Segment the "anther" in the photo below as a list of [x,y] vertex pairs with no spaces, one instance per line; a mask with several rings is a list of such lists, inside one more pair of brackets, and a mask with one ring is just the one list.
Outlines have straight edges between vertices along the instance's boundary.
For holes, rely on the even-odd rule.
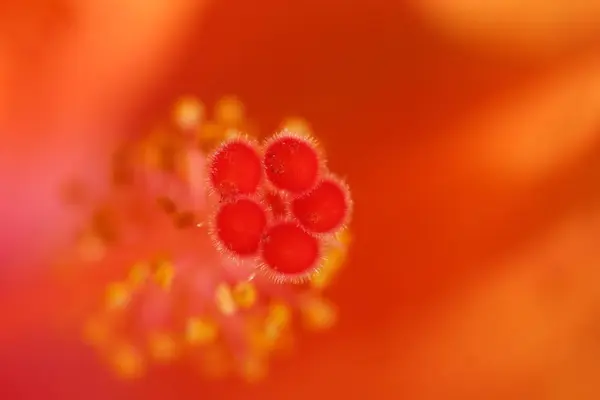
[[215,302],[220,312],[225,315],[229,316],[234,314],[237,310],[237,306],[232,294],[231,289],[228,284],[222,283],[217,286],[215,293]]
[[185,336],[188,343],[192,345],[205,345],[214,342],[216,339],[218,332],[217,326],[212,322],[204,318],[191,318],[186,322]]
[[248,308],[252,307],[255,303],[257,298],[257,294],[255,286],[249,282],[239,282],[233,287],[232,294],[235,301],[237,305],[241,308]]

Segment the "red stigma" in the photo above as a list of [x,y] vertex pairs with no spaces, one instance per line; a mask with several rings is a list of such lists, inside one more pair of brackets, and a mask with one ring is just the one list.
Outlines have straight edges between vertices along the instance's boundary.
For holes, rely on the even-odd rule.
[[240,138],[236,138],[225,142],[216,149],[210,157],[209,166],[209,171],[210,182],[213,188],[223,197],[228,197],[240,194],[253,194],[257,189],[261,180],[263,170],[259,153],[253,143],[247,140]]
[[309,275],[317,268],[321,258],[321,254],[319,240],[305,231],[297,224],[293,222],[283,222],[269,227],[266,232],[262,243],[260,255],[263,266],[268,268],[271,272],[275,274],[275,278],[302,277]]
[[[222,377],[230,373],[238,374],[250,383],[266,376],[270,355],[287,350],[294,343],[298,326],[314,331],[329,329],[336,322],[336,309],[324,296],[324,292],[334,281],[346,261],[351,238],[349,230],[337,231],[348,223],[352,203],[345,184],[332,176],[326,167],[324,150],[309,135],[307,124],[287,122],[284,131],[261,143],[254,140],[260,133],[245,119],[241,103],[231,97],[219,102],[212,113],[194,98],[183,98],[177,104],[174,121],[160,121],[157,129],[123,143],[111,165],[112,189],[98,198],[83,185],[83,196],[75,194],[68,206],[85,216],[72,247],[60,255],[60,272],[65,274],[65,290],[73,290],[73,306],[86,313],[83,330],[85,341],[96,349],[121,378],[138,378],[156,364],[169,364],[182,360],[207,376]],[[247,135],[231,137],[231,131],[247,131]]]
[[269,210],[274,219],[279,220],[286,218],[289,214],[289,203],[283,194],[278,191],[272,190],[267,190],[264,195],[265,200]]
[[265,173],[267,177],[273,185],[279,189],[287,191],[291,193],[298,194],[302,193],[312,188],[316,182],[318,178],[320,167],[320,160],[317,148],[312,141],[286,131],[273,137],[266,145],[264,156]]
[[221,204],[215,216],[214,227],[218,245],[222,245],[226,249],[236,255],[243,257],[255,254],[258,250],[262,235],[267,222],[266,213],[264,207],[255,201],[245,198],[241,198],[230,202]]
[[315,188],[305,195],[295,199],[292,204],[292,213],[304,228],[312,232],[321,234],[326,233],[333,233],[342,228],[349,214],[350,208],[350,203],[348,191],[344,185],[333,178],[328,178],[319,182]]

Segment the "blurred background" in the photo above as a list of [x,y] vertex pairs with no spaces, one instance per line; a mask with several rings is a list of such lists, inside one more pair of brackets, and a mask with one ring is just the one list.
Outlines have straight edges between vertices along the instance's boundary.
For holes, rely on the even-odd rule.
[[[0,4],[0,217],[0,399],[157,399],[165,397],[223,399],[333,398],[368,399],[597,399],[600,395],[600,248],[600,3],[596,0],[490,0],[322,1],[158,0],[132,1],[8,0]],[[222,96],[235,95],[244,103],[247,114],[262,131],[271,131],[288,115],[305,117],[328,150],[330,166],[346,177],[354,196],[353,240],[349,263],[329,294],[340,308],[340,321],[330,333],[301,336],[295,355],[277,364],[264,382],[251,386],[236,380],[208,381],[179,365],[132,382],[114,380],[72,330],[57,328],[64,302],[48,273],[52,253],[65,242],[74,220],[56,195],[61,182],[75,170],[100,193],[107,162],[119,142],[147,128],[182,94],[196,95],[210,107]]]

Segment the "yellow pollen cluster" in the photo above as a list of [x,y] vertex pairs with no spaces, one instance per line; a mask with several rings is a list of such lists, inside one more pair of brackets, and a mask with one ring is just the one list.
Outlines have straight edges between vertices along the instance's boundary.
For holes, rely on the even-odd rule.
[[[91,218],[79,236],[74,265],[80,270],[115,270],[106,285],[100,306],[90,312],[84,326],[84,340],[96,349],[121,378],[136,378],[142,375],[152,363],[167,364],[183,359],[190,361],[204,377],[222,377],[234,372],[251,383],[267,376],[269,358],[291,352],[298,330],[322,331],[333,327],[337,319],[337,308],[322,294],[332,283],[345,263],[351,238],[348,230],[339,233],[326,252],[323,267],[307,282],[299,285],[276,283],[262,276],[236,277],[229,275],[219,261],[204,262],[202,256],[206,249],[198,249],[198,266],[188,266],[178,256],[179,248],[187,251],[206,234],[202,214],[193,208],[194,197],[188,203],[179,201],[178,185],[187,188],[205,184],[204,178],[198,178],[186,150],[192,148],[205,154],[234,132],[241,131],[252,136],[257,135],[244,114],[244,107],[237,98],[227,97],[218,102],[211,118],[203,104],[193,97],[184,97],[177,101],[168,119],[137,142],[129,143],[115,155],[112,172],[114,191],[110,200],[89,205]],[[135,182],[135,178],[157,173],[158,191],[140,194]],[[283,127],[301,133],[311,133],[306,121],[295,118],[285,121]],[[77,191],[68,198],[79,207],[89,199]],[[195,268],[206,274],[206,278],[196,279]]]

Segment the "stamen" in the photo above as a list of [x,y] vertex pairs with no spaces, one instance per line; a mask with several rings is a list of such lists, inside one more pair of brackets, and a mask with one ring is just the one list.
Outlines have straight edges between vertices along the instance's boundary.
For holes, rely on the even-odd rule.
[[295,117],[293,118],[289,118],[284,121],[282,125],[283,129],[291,132],[295,132],[298,134],[306,136],[312,136],[312,130],[308,122],[301,118]]
[[342,243],[350,242],[346,232],[339,235],[337,244],[329,249],[320,269],[317,273],[313,275],[310,281],[311,286],[315,288],[322,289],[328,286],[346,261],[346,247]]
[[149,344],[150,354],[153,358],[159,362],[164,363],[171,361],[177,358],[178,353],[179,349],[177,343],[170,334],[162,332],[158,332],[152,334],[149,339]]
[[143,374],[145,366],[141,354],[132,345],[120,345],[114,352],[111,360],[110,360],[117,374],[122,377],[127,379],[131,379],[139,377]]
[[174,276],[174,266],[168,261],[164,260],[159,262],[154,276],[155,281],[159,286],[165,290],[169,290],[172,284]]
[[135,264],[132,268],[129,274],[128,282],[135,288],[140,286],[145,283],[150,276],[150,267],[146,262],[141,262]]
[[125,308],[128,304],[131,297],[131,293],[129,288],[126,284],[122,283],[113,283],[108,286],[106,293],[106,305],[107,309],[120,309]]
[[[235,371],[248,382],[256,382],[266,375],[270,358],[276,354],[289,353],[297,339],[299,325],[317,331],[331,328],[337,319],[336,307],[323,296],[323,291],[337,275],[346,259],[350,240],[348,229],[351,201],[344,184],[343,205],[332,189],[315,200],[314,192],[333,176],[327,168],[324,149],[314,140],[307,122],[297,119],[284,122],[285,130],[260,144],[245,129],[255,126],[245,119],[243,105],[236,98],[226,98],[216,105],[214,115],[206,116],[201,101],[188,97],[180,99],[172,111],[172,120],[163,123],[145,136],[127,143],[115,154],[111,170],[116,184],[102,201],[87,195],[76,211],[88,207],[90,218],[78,239],[73,254],[66,254],[61,260],[75,260],[76,277],[89,270],[94,279],[106,279],[105,296],[80,303],[97,305],[84,320],[83,333],[86,341],[104,356],[118,375],[125,378],[139,377],[154,363],[169,364],[181,359],[188,360],[206,376],[221,377]],[[295,285],[308,279],[310,284]]]
[[266,326],[271,326],[275,329],[280,330],[286,327],[290,323],[291,317],[291,311],[289,306],[283,303],[279,302],[274,302],[269,309],[269,313],[266,320]]
[[216,340],[218,333],[218,329],[215,323],[203,318],[190,318],[187,323],[186,326],[185,336],[188,343],[192,345],[204,345],[212,343]]
[[301,307],[303,318],[303,322],[308,329],[315,330],[322,330],[331,328],[335,324],[337,316],[337,312],[331,303],[321,298],[311,298]]
[[204,107],[198,100],[192,97],[183,97],[177,101],[173,109],[173,119],[178,128],[182,130],[192,130],[198,128],[203,121],[205,112]]
[[246,309],[252,307],[255,303],[257,298],[256,287],[252,283],[248,282],[240,282],[234,286],[232,293],[234,300],[239,307]]
[[227,284],[223,283],[218,285],[215,293],[215,301],[218,308],[221,313],[225,315],[230,316],[234,314],[237,310],[237,306],[235,302],[232,294],[231,289]]
[[225,126],[230,127],[238,127],[243,120],[244,116],[244,106],[237,98],[233,97],[227,97],[220,100],[217,104],[215,108],[215,113],[216,121]]

